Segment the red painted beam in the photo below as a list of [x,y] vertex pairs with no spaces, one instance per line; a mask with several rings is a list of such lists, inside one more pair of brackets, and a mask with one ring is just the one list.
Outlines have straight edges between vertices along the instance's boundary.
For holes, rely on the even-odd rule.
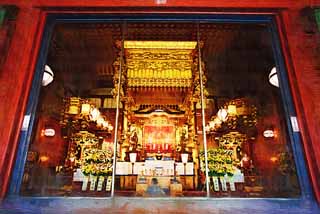
[[14,161],[18,143],[19,133],[27,103],[29,89],[30,89],[39,47],[39,43],[44,23],[44,16],[41,16],[40,9],[22,8],[19,12],[16,22],[16,29],[12,38],[6,61],[0,74],[0,137],[1,141],[0,146],[0,198],[3,198],[7,190],[10,179],[10,175],[14,166]]
[[262,0],[240,0],[197,0],[196,2],[193,0],[162,0],[163,4],[159,4],[157,0],[138,0],[134,1],[130,0],[111,0],[107,1],[103,0],[92,0],[88,1],[84,0],[65,0],[61,1],[51,0],[2,0],[0,4],[7,4],[24,6],[45,7],[118,7],[116,8],[123,7],[190,7],[197,8],[195,7],[230,8],[299,8],[307,6],[315,6],[320,5],[319,0],[268,0],[270,1]]

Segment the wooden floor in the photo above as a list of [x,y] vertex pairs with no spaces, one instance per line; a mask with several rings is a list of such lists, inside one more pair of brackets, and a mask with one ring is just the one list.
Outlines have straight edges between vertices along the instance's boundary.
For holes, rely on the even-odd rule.
[[246,199],[222,198],[218,199],[198,198],[148,198],[126,197],[104,198],[30,198],[21,198],[8,198],[1,203],[0,210],[0,214],[71,214],[75,213],[80,214],[85,214],[108,213],[112,214],[117,213],[122,214],[126,213],[141,214],[157,214],[161,213],[166,214],[185,214],[189,213],[194,214],[205,214],[209,213],[218,214],[226,213],[239,214],[248,214],[246,213],[258,214],[262,213],[273,214],[287,213],[294,214],[320,214],[320,209],[313,201],[297,200],[275,199]]

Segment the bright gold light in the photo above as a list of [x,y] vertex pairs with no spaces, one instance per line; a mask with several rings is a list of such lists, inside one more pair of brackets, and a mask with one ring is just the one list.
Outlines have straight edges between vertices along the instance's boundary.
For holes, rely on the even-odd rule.
[[277,157],[273,156],[269,159],[273,162],[275,162],[279,159]]
[[197,44],[197,42],[195,41],[124,41],[124,48],[127,49],[195,49]]
[[45,162],[49,160],[49,157],[45,155],[44,155],[40,156],[40,158],[41,162]]
[[82,103],[81,110],[81,114],[84,115],[89,115],[90,113],[91,107],[89,103],[84,103],[83,105]]
[[227,111],[229,115],[236,115],[237,113],[237,109],[235,105],[230,105],[232,104],[228,105],[228,107]]
[[190,87],[192,84],[192,77],[194,70],[194,52],[198,42],[190,41],[125,41],[124,45],[126,57],[127,77],[127,83],[129,87]]
[[69,102],[69,106],[68,113],[71,114],[78,114],[79,112],[80,99],[77,97],[71,97]]

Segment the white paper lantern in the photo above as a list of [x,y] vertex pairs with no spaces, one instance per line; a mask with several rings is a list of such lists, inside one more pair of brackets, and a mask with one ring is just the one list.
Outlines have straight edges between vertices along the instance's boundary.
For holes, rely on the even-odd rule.
[[96,108],[92,108],[90,112],[90,119],[94,121],[98,121],[96,120],[98,119],[100,115],[100,111]]
[[217,112],[217,116],[221,121],[225,122],[227,119],[228,115],[228,111],[225,109],[221,109]]
[[273,67],[269,75],[269,82],[274,86],[279,87],[279,83],[278,78],[277,71],[276,67]]
[[43,75],[42,82],[42,86],[46,86],[52,82],[54,78],[54,74],[50,67],[47,65],[45,65],[44,73]]
[[55,134],[55,130],[52,128],[48,128],[44,129],[44,136],[49,137],[53,137]]
[[274,131],[270,129],[268,129],[263,132],[263,136],[267,138],[273,138],[274,136]]

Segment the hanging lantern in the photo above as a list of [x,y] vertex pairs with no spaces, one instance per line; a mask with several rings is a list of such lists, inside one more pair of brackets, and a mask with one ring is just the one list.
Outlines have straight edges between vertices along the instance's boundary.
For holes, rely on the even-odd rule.
[[225,109],[220,109],[217,113],[217,117],[218,117],[220,121],[225,122],[227,119],[228,115],[228,111]]
[[51,137],[55,136],[55,130],[52,128],[45,128],[43,131],[43,135],[47,137]]
[[46,86],[50,84],[53,80],[54,78],[54,74],[50,67],[47,65],[45,65],[44,73],[43,75],[42,82],[42,86]]
[[277,71],[276,67],[273,67],[269,75],[269,80],[270,84],[271,84],[276,87],[279,87],[279,83],[278,78]]
[[267,129],[263,132],[263,136],[266,138],[273,138],[275,135],[273,130],[271,129]]
[[81,114],[84,115],[89,115],[90,114],[91,106],[89,103],[83,103],[81,106]]
[[237,113],[236,105],[232,104],[229,104],[228,106],[227,113],[230,115],[236,115]]
[[97,120],[97,126],[102,127],[104,123],[105,122],[103,117],[101,116],[99,116]]
[[98,119],[100,115],[100,111],[96,108],[92,108],[90,111],[90,119],[93,121],[97,121],[97,119]]
[[77,97],[70,97],[69,102],[69,106],[68,113],[71,114],[78,114],[79,112],[80,99]]

